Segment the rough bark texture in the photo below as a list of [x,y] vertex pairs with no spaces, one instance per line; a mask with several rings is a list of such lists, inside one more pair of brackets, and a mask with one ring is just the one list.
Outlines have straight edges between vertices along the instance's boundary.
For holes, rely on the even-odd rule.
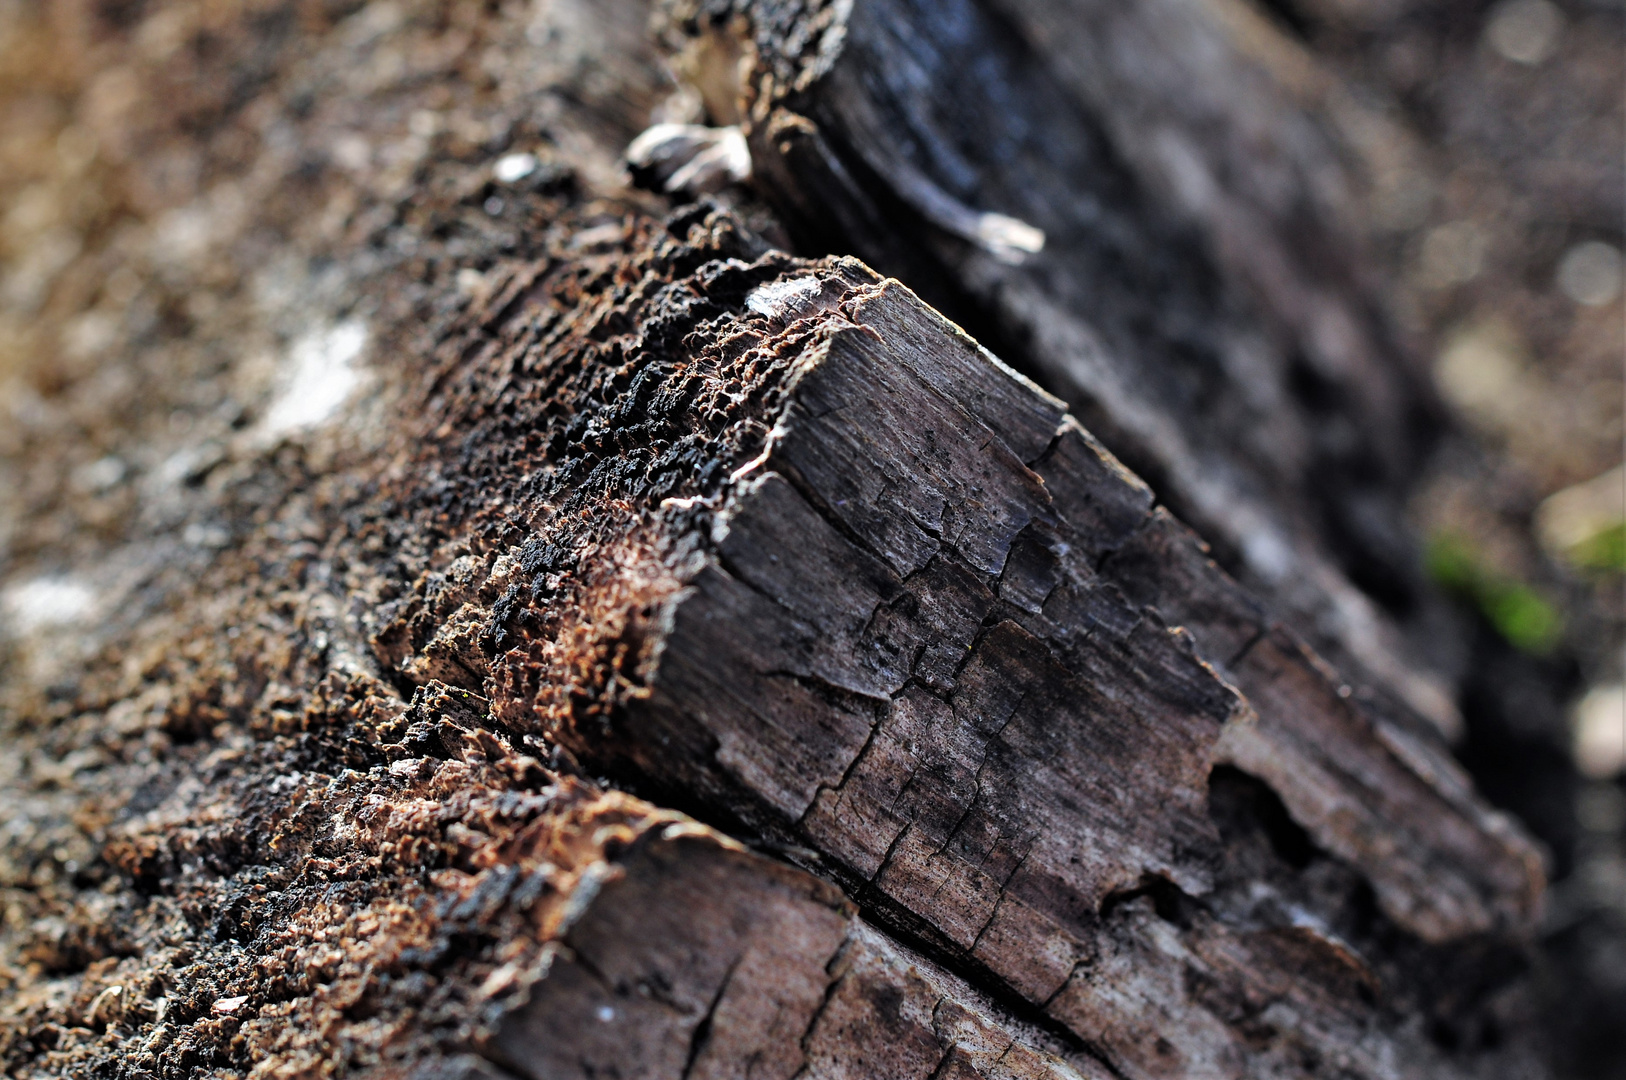
[[[1218,95],[1233,117],[1179,111],[1182,92],[1077,52],[1163,26],[1156,2],[1084,19],[1096,5],[759,5],[667,12],[663,39],[719,120],[745,119],[759,169],[756,193],[681,208],[624,186],[615,156],[671,91],[643,4],[622,0],[516,9],[304,5],[219,13],[162,5],[132,33],[87,9],[64,31],[98,65],[75,122],[101,142],[98,231],[73,294],[32,310],[63,352],[65,389],[14,437],[6,596],[19,630],[6,636],[1,1059],[15,1076],[1001,1078],[1537,1076],[1527,952],[1543,889],[1540,855],[1516,825],[1483,805],[1439,738],[1452,710],[1357,583],[1382,560],[1424,396],[1353,267],[1303,254],[1342,245],[1316,169],[1334,156],[1281,102]],[[1244,114],[1271,117],[1293,199],[1259,193],[1270,171],[1232,160],[1208,202],[1158,187],[1192,162],[1237,156]],[[1045,252],[1017,265],[964,238],[993,210],[1044,228]],[[1073,402],[1039,390],[887,272],[902,274]],[[1101,124],[1170,130],[1166,161],[1125,156]],[[863,255],[797,259],[763,236]],[[522,151],[530,170],[506,181],[492,159]],[[1374,476],[1344,477],[1335,455],[1380,463]]]
[[[1326,109],[1327,80],[1243,3],[978,3],[960,0],[945,5],[878,2],[851,6],[760,3],[672,5],[673,31],[690,69],[711,69],[746,54],[739,94],[765,192],[807,245],[856,254],[912,283],[1058,392],[1257,588],[1334,653],[1453,735],[1461,729],[1448,688],[1427,664],[1414,663],[1395,615],[1428,623],[1425,591],[1401,521],[1402,500],[1436,407],[1409,350],[1383,315],[1357,217],[1366,164],[1352,137],[1385,122],[1346,103]],[[1046,248],[1017,265],[995,245],[974,242],[987,212],[1013,216],[1044,231]]]

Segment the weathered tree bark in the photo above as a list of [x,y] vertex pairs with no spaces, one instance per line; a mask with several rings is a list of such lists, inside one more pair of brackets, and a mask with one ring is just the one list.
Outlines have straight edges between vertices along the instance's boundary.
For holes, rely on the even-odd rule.
[[[1449,687],[1435,668],[1450,661],[1449,649],[1432,648],[1428,596],[1401,519],[1401,502],[1436,418],[1427,380],[1386,316],[1359,222],[1377,157],[1404,138],[1341,97],[1309,60],[1237,0],[1116,3],[956,2],[924,8],[905,2],[834,5],[688,2],[667,5],[681,65],[718,99],[710,111],[745,119],[765,193],[806,247],[857,254],[919,289],[1072,404],[1077,414],[1213,544],[1223,562],[1309,632],[1321,649],[1453,735],[1461,733]],[[1042,230],[1049,242],[1033,256],[1003,249],[987,218],[1007,214]]]
[[[149,117],[124,184],[153,179],[167,139],[215,154],[210,193],[124,234],[157,318],[126,299],[76,402],[112,427],[96,457],[31,428],[11,549],[6,681],[4,1061],[18,1076],[813,1077],[1511,1076],[1536,1074],[1523,962],[1543,883],[1538,854],[1516,827],[1481,804],[1428,721],[1451,722],[1351,579],[1337,523],[1371,493],[1382,534],[1413,448],[1402,413],[1427,406],[1358,278],[1335,260],[1294,270],[1293,228],[1338,247],[1322,207],[1268,220],[1245,163],[1193,225],[1088,116],[1153,100],[1076,66],[1052,6],[760,5],[676,14],[716,122],[744,119],[759,171],[756,192],[679,208],[622,186],[614,157],[668,92],[641,4],[616,2],[513,13],[374,7],[302,30],[226,20],[185,63],[256,71],[236,100]],[[127,368],[183,394],[179,352],[214,349],[227,404],[107,406]],[[101,489],[144,505],[91,542],[79,506],[39,478],[83,476],[105,453],[133,463]],[[1383,463],[1376,477],[1316,490],[1315,432],[1344,423],[1361,437],[1339,453]],[[1043,228],[1046,252],[1017,266],[1013,252],[975,239],[991,211]],[[911,278],[1068,397],[1076,409],[1017,374],[909,289]],[[134,81],[168,24],[97,45]],[[1289,390],[1301,368],[1347,390],[1309,419]],[[926,151],[945,124],[975,177],[951,185]],[[283,381],[252,379],[255,341],[287,352]],[[772,249],[764,233],[865,256],[810,259]],[[1226,574],[1186,517],[1248,578]]]

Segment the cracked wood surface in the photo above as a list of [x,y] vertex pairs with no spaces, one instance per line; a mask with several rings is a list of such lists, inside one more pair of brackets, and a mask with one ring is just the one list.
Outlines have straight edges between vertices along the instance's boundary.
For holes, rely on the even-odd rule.
[[519,1075],[540,1080],[574,1076],[679,1077],[689,1080],[807,1076],[860,1080],[870,1078],[988,1077],[1012,1080],[1094,1080],[1111,1075],[1099,1064],[1032,1026],[1018,1023],[970,987],[863,922],[837,889],[691,826],[668,829],[618,865],[561,938],[525,1005],[504,1017],[487,1050]]
[[[717,117],[739,117],[755,154],[759,188],[806,247],[852,253],[910,284],[1066,399],[1077,415],[1219,551],[1220,559],[1324,652],[1454,737],[1460,730],[1449,683],[1450,657],[1432,646],[1427,593],[1402,522],[1403,498],[1439,407],[1405,336],[1390,322],[1356,220],[1382,144],[1402,139],[1382,118],[1338,97],[1300,49],[1240,0],[954,0],[932,5],[882,0],[847,5],[756,0],[667,0],[668,41]],[[1048,237],[1038,253],[1011,252],[980,238],[990,215],[1015,217]]]
[[[1528,842],[1476,800],[1427,729],[1322,661],[1072,417],[903,287],[852,259],[796,260],[757,234],[787,235],[766,207],[669,206],[619,183],[615,157],[669,90],[635,0],[494,9],[421,3],[207,15],[157,0],[141,34],[104,30],[84,55],[112,74],[85,109],[123,168],[135,301],[112,325],[103,365],[71,403],[108,429],[27,436],[31,479],[16,553],[59,598],[83,587],[96,605],[5,646],[0,1058],[19,1077],[684,1077],[1530,1076],[1523,948],[1541,884]],[[354,394],[324,422],[276,429],[286,371],[256,374],[254,341],[301,370],[361,333]],[[96,518],[101,502],[55,502],[102,440],[133,463],[105,496],[142,512]],[[1133,245],[1177,268],[1192,250],[1155,229]],[[1128,400],[1096,410],[1113,435],[1135,427]],[[161,195],[193,172],[213,186],[178,204]],[[535,159],[512,184],[490,159],[512,152]],[[1134,289],[1103,295],[1137,318]],[[788,7],[832,20],[844,5]]]
[[[1259,608],[1070,416],[906,290],[849,259],[808,264],[768,250],[726,213],[697,207],[661,223],[633,215],[585,255],[567,230],[537,257],[509,260],[437,333],[434,373],[400,398],[419,421],[348,467],[374,478],[288,511],[328,524],[324,552],[252,540],[202,585],[220,602],[147,627],[159,655],[191,656],[181,673],[156,682],[119,660],[65,733],[152,707],[180,749],[114,766],[145,792],[105,833],[110,900],[71,917],[121,925],[147,956],[112,942],[68,1008],[80,1064],[136,1039],[139,1066],[164,1075],[221,1057],[274,1075],[342,1054],[380,1076],[522,1075],[1035,1076],[1305,1075],[1332,1061],[1348,1075],[1491,1075],[1518,1055],[1444,1049],[1417,1023],[1491,1024],[1540,886],[1526,844],[1458,788],[1436,749],[1395,739],[1286,629],[1258,630]],[[754,843],[755,855],[672,812],[573,777],[588,768]],[[297,594],[265,567],[316,558]],[[1311,784],[1294,772],[1328,746],[1339,755]],[[146,985],[145,995],[108,1014],[109,986]],[[28,1061],[39,1042],[12,1041],[13,1060]],[[287,667],[263,667],[282,641]]]
[[[1201,545],[1052,400],[1013,375],[896,283],[863,280],[851,270],[764,285],[746,303],[801,340],[765,449],[734,475],[707,530],[716,551],[664,600],[637,696],[609,731],[551,728],[575,752],[651,780],[682,805],[723,809],[755,830],[817,853],[815,861],[891,925],[997,981],[1130,1075],[1257,1075],[1298,1054],[1334,1055],[1372,1020],[1368,963],[1323,916],[1215,918],[1203,899],[1238,885],[1210,811],[1209,774],[1228,764],[1266,784],[1316,847],[1337,856],[1371,884],[1384,919],[1432,947],[1525,931],[1540,895],[1539,861],[1524,839],[1474,799],[1445,755],[1383,718],[1204,557]],[[1290,999],[1298,1015],[1292,1037],[1256,1038],[1220,1005],[1231,997]],[[1380,1076],[1391,1058],[1418,1052],[1397,1032],[1362,1031],[1372,1043],[1359,1070]],[[1200,914],[1162,921],[1132,896],[1165,888]],[[1205,997],[1180,972],[1196,970],[1226,991]]]

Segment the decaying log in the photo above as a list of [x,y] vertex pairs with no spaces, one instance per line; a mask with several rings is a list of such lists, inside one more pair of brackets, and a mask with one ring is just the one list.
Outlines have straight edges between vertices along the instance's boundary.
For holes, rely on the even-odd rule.
[[[1473,1028],[1532,914],[1540,875],[1524,842],[1473,800],[1443,755],[1367,709],[1285,628],[1270,626],[1182,528],[1054,400],[1018,378],[902,287],[849,261],[808,267],[771,252],[748,261],[750,239],[717,213],[632,228],[630,253],[519,264],[447,339],[427,409],[427,438],[387,468],[393,494],[348,502],[321,561],[352,576],[414,535],[442,535],[412,592],[322,624],[330,673],[302,717],[249,716],[266,747],[200,763],[231,776],[200,798],[178,773],[114,833],[109,858],[145,890],[172,891],[198,860],[228,868],[264,845],[272,866],[199,882],[217,941],[249,944],[261,958],[191,1006],[193,1028],[254,1015],[238,1032],[261,1054],[290,1050],[324,1006],[388,1017],[422,965],[478,992],[466,1036],[521,1075],[741,1075],[922,1075],[954,1061],[971,1075],[1255,1075],[1336,1060],[1348,1075],[1439,1075],[1453,1064],[1414,1023],[1434,1002],[1409,963],[1464,980],[1441,1022]],[[841,892],[654,811],[555,775],[572,757],[823,873],[874,921],[856,923]],[[334,892],[320,881],[350,882],[335,976],[280,974],[300,954],[280,944]],[[955,1031],[959,1013],[1000,1054],[979,1059]],[[262,637],[231,649],[244,667],[268,644]],[[177,731],[203,702],[169,707]],[[861,1016],[896,997],[901,1018]],[[418,685],[409,706],[388,680]]]
[[[1145,3],[956,0],[927,7],[889,0],[850,5],[678,0],[665,6],[678,65],[705,92],[712,115],[745,123],[762,189],[805,248],[853,253],[911,284],[1065,398],[1079,416],[1219,550],[1219,557],[1342,666],[1456,736],[1461,726],[1431,638],[1426,590],[1402,523],[1402,502],[1437,410],[1417,362],[1387,317],[1357,221],[1375,170],[1367,144],[1404,141],[1339,94],[1311,62],[1239,0],[1157,0]],[[1012,222],[1046,237],[1042,251],[1028,252],[1004,240]]]
[[[1540,863],[1506,823],[1479,807],[1448,757],[1353,695],[1288,629],[1270,625],[1179,525],[1051,399],[1022,383],[900,286],[848,270],[779,278],[746,294],[747,345],[787,366],[791,382],[761,450],[704,502],[667,502],[677,516],[702,515],[676,547],[714,552],[657,589],[625,712],[609,721],[550,723],[547,734],[585,758],[656,785],[661,798],[734,820],[790,851],[809,848],[822,868],[902,933],[996,981],[1129,1075],[1256,1075],[1308,1055],[1325,1060],[1353,1041],[1370,970],[1336,902],[1262,903],[1248,892],[1260,882],[1231,865],[1211,807],[1210,776],[1217,765],[1262,782],[1308,837],[1372,885],[1383,922],[1438,947],[1529,925],[1539,895]],[[1292,1000],[1295,1032],[1265,1039],[1228,1025],[1180,974],[1194,970],[1234,995]],[[493,666],[496,684],[517,689],[507,724],[533,714],[519,672],[534,671],[553,643],[515,648]],[[1338,1006],[1291,984],[1309,958],[1345,981]],[[1365,1070],[1419,1051],[1370,1048]],[[1102,967],[1151,981],[1132,990],[1102,978]]]
[[[1009,3],[964,25],[889,4],[753,6],[764,116],[730,117],[728,8],[682,24],[700,36],[688,74],[715,100],[711,120],[745,119],[769,208],[745,198],[675,207],[621,185],[614,156],[672,86],[662,80],[635,1],[544,7],[545,18],[369,8],[334,28],[321,50],[266,59],[258,143],[224,122],[210,148],[258,145],[234,183],[248,253],[182,261],[185,219],[153,231],[156,266],[199,288],[229,280],[181,331],[134,322],[115,339],[136,358],[175,341],[230,343],[265,331],[272,300],[303,290],[283,315],[296,369],[355,373],[350,403],[334,413],[261,391],[227,429],[188,437],[169,419],[135,430],[164,453],[121,484],[150,501],[104,549],[69,561],[35,596],[86,580],[108,589],[102,624],[44,621],[34,641],[7,641],[0,1059],[17,1076],[1029,1078],[1532,1075],[1524,953],[1543,887],[1534,848],[1479,801],[1422,714],[1404,670],[1384,668],[1348,633],[1304,627],[1338,597],[1339,562],[1301,495],[1316,470],[1239,434],[1268,413],[1260,434],[1298,447],[1313,425],[1294,409],[1250,403],[1224,349],[1262,327],[1283,366],[1308,331],[1280,306],[1224,291],[1249,274],[1161,217],[1159,198],[1080,116],[1086,94],[1023,51],[1012,28],[1048,9]],[[956,56],[1005,72],[1021,93],[1005,104],[1056,156],[1031,158],[1036,203],[864,149],[862,122],[915,130],[875,108],[855,57],[917,28],[927,57],[960,25]],[[1225,512],[1278,517],[1299,570],[1238,583],[1181,518],[1233,549],[1249,532]],[[974,296],[996,344],[1034,336],[1021,355],[1076,394],[1080,413],[1017,374],[916,294]],[[370,188],[310,162],[366,118],[401,137]],[[850,257],[794,258],[763,240],[834,221],[850,246],[906,283]],[[1020,241],[1022,220],[1047,234],[1034,260],[948,236],[992,210],[995,242]],[[1388,408],[1357,398],[1333,410],[1402,461],[1401,434],[1365,423]],[[264,242],[310,270],[289,288],[230,259],[260,259]],[[1100,335],[1095,368],[1081,369],[1043,328]],[[1359,283],[1310,275],[1365,335]],[[264,37],[215,28],[211,56],[259,55]],[[824,19],[784,70],[767,48]],[[1373,361],[1373,385],[1410,400],[1403,370]],[[953,80],[928,84],[949,115],[963,103]],[[73,459],[57,442],[33,448],[69,474]],[[1151,465],[1149,487],[1103,445]]]

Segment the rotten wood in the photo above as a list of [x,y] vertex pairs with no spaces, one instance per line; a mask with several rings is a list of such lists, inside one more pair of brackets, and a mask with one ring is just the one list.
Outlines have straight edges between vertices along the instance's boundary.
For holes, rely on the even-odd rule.
[[[1357,220],[1384,147],[1405,143],[1383,117],[1341,97],[1313,61],[1239,0],[1155,0],[1132,4],[1042,0],[956,1],[927,8],[900,0],[850,5],[676,0],[663,6],[677,67],[695,81],[717,121],[745,125],[762,191],[805,247],[853,254],[902,279],[1053,390],[1212,545],[1221,561],[1335,661],[1455,738],[1461,734],[1450,687],[1452,656],[1434,647],[1430,600],[1402,521],[1403,499],[1439,412],[1411,347],[1389,318]],[[1047,238],[1038,252],[1011,246],[1006,237],[1016,225]]]
[[[119,65],[253,69],[269,88],[243,116],[212,100],[148,118],[129,169],[156,190],[166,148],[251,154],[199,211],[245,224],[188,263],[184,214],[150,230],[154,273],[214,302],[164,301],[192,321],[168,337],[132,316],[110,348],[130,370],[162,370],[177,339],[236,357],[252,335],[330,363],[355,326],[368,327],[357,393],[325,422],[278,428],[275,394],[256,390],[233,421],[174,423],[168,398],[121,436],[153,457],[113,487],[149,505],[65,564],[107,594],[105,612],[7,645],[3,952],[0,1060],[18,1075],[488,1077],[824,1077],[1501,1076],[1533,1073],[1525,951],[1543,885],[1533,845],[1476,797],[1419,711],[1416,687],[1341,632],[1309,642],[1302,623],[1349,585],[1297,492],[1314,472],[1302,459],[1273,463],[1237,434],[1260,418],[1212,345],[1268,324],[1284,358],[1304,331],[1291,312],[1235,315],[1225,282],[1246,275],[1161,218],[1155,196],[1077,119],[1079,94],[1009,29],[1050,9],[1016,4],[967,38],[1022,91],[1012,103],[1060,156],[1036,169],[1056,213],[968,188],[937,202],[898,161],[866,158],[878,188],[797,154],[826,140],[840,165],[876,115],[855,60],[912,27],[936,49],[954,24],[881,3],[786,8],[752,40],[790,44],[799,19],[822,19],[807,69],[765,66],[752,144],[769,204],[670,206],[621,185],[614,158],[667,93],[641,3],[520,13],[366,8],[285,53],[246,22],[211,29],[219,50],[142,59],[171,29],[106,46]],[[797,259],[770,244],[823,215],[879,246],[853,248],[937,297],[1003,297],[990,342],[1037,335],[1021,355],[1035,374],[1074,370],[1038,330],[1082,335],[1087,316],[1113,344],[1071,413],[901,283],[853,258]],[[840,217],[887,186],[938,232],[994,209],[1043,227],[1050,255],[1019,265],[876,218]],[[1225,549],[1244,542],[1220,510],[1280,515],[1310,593],[1229,577],[1183,517]],[[40,438],[38,475],[80,476],[68,441]],[[1316,287],[1363,328],[1359,285],[1336,275]],[[1292,447],[1315,424],[1286,407],[1259,434]],[[1187,364],[1209,372],[1214,409],[1179,391]],[[69,511],[42,495],[27,515],[42,537]],[[1412,393],[1375,345],[1373,386]],[[1148,359],[1194,335],[1208,344],[1169,368]],[[1153,467],[1156,493],[1103,445]],[[84,397],[117,402],[127,370]],[[274,334],[263,311],[297,291]],[[1242,477],[1215,497],[1205,469]],[[1379,424],[1380,460],[1405,460]]]
[[[795,342],[790,388],[761,453],[739,469],[693,529],[716,550],[682,576],[649,618],[635,694],[610,725],[554,724],[547,733],[585,758],[657,785],[663,799],[736,821],[790,850],[800,849],[893,927],[1016,994],[1127,1075],[1250,1075],[1340,1053],[1358,1029],[1381,1042],[1359,1068],[1375,1075],[1395,1058],[1438,1069],[1425,1048],[1384,1027],[1363,997],[1378,980],[1364,956],[1373,930],[1340,925],[1352,894],[1298,908],[1235,901],[1248,888],[1212,818],[1210,779],[1216,767],[1236,768],[1280,802],[1312,847],[1372,888],[1383,923],[1428,949],[1524,932],[1540,898],[1539,858],[1508,824],[1478,803],[1445,753],[1358,699],[1289,629],[1271,624],[1176,521],[1052,399],[1020,380],[896,283],[857,279],[851,269],[759,285],[744,303],[778,333],[756,347],[781,355]],[[1150,970],[1174,948],[1185,966],[1245,997],[1292,999],[1293,1031],[1243,1020],[1172,974],[1135,993],[1103,983],[1103,971]],[[1341,972],[1338,993],[1296,985],[1310,956],[1317,970]],[[497,662],[532,669],[536,647],[524,646]]]

